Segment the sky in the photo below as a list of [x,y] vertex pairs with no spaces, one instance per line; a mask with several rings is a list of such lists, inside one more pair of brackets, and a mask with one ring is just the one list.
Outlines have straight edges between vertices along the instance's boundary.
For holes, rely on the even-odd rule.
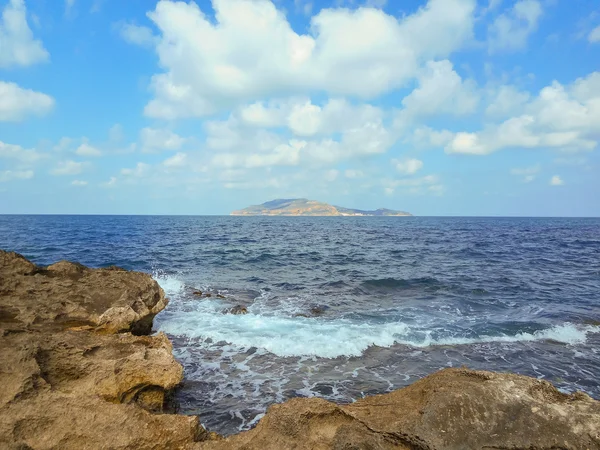
[[341,206],[365,209],[383,207],[408,211],[417,215],[502,216],[600,216],[600,2],[593,0],[202,0],[184,2],[168,0],[0,0],[0,214],[222,214],[277,198],[308,198]]

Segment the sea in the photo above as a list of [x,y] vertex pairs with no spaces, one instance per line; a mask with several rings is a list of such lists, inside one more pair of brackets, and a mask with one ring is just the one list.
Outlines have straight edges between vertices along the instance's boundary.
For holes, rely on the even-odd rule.
[[[168,307],[155,318],[155,332],[165,332],[173,342],[175,355],[185,368],[185,380],[176,394],[180,413],[198,415],[207,429],[227,435],[254,427],[270,405],[295,397],[318,397],[345,404],[369,395],[385,393],[407,385],[442,368],[455,367],[518,373],[550,381],[563,392],[582,391],[600,400],[600,218],[335,217],[134,216],[5,216],[0,216],[0,248],[17,251],[42,266],[64,259],[95,267],[117,266],[152,274],[170,299]],[[247,308],[247,314],[236,315],[226,312],[237,305]]]

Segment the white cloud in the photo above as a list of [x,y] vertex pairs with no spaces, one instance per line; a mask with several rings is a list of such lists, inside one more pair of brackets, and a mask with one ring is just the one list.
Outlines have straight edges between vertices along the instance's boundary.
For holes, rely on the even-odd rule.
[[70,13],[74,5],[76,0],[65,0],[65,13],[68,14]]
[[187,156],[185,153],[179,152],[173,156],[167,159],[162,163],[165,167],[172,168],[176,168],[185,166],[187,161]]
[[[383,153],[395,142],[395,136],[384,126],[378,109],[365,105],[349,109],[358,113],[358,118],[349,116],[344,124],[342,120],[343,116],[337,112],[338,107],[347,111],[345,101],[331,101],[321,109],[324,111],[318,120],[318,126],[310,130],[310,134],[329,134],[338,132],[340,136],[334,139],[330,136],[299,139],[293,136],[287,137],[283,134],[246,126],[244,122],[232,114],[226,121],[210,121],[205,123],[206,141],[207,148],[217,152],[212,159],[212,164],[219,167],[237,167],[290,166],[299,165],[320,166],[334,164],[343,160]],[[309,134],[308,125],[290,124],[291,134]],[[281,118],[281,123],[287,120],[284,113]],[[371,119],[364,121],[360,118]]]
[[522,177],[523,182],[528,183],[533,181],[540,170],[540,165],[538,164],[530,167],[520,168],[514,168],[509,172],[513,175]]
[[150,28],[144,26],[140,26],[123,22],[118,22],[115,26],[122,38],[128,43],[145,47],[151,47],[157,43],[157,37],[155,36]]
[[71,185],[76,186],[80,186],[80,187],[89,185],[87,181],[79,180],[73,180],[71,183]]
[[139,161],[133,169],[127,168],[123,168],[121,171],[121,175],[125,176],[138,178],[142,177],[147,174],[150,168],[150,165]]
[[442,130],[438,131],[426,126],[422,126],[415,129],[412,134],[408,139],[411,144],[423,148],[443,148],[454,138],[454,134],[447,130]]
[[600,42],[600,26],[598,26],[595,28],[589,33],[588,38],[589,42],[592,43],[596,43]]
[[117,178],[113,176],[114,177],[110,177],[110,179],[106,182],[100,184],[101,187],[106,188],[112,188],[116,186],[117,184]]
[[353,179],[362,178],[364,177],[364,173],[360,170],[352,169],[347,169],[344,173],[345,177],[348,178]]
[[[55,102],[53,98],[45,94],[28,89],[21,88],[16,83],[0,81],[0,121],[20,121],[31,115],[42,116],[48,113],[53,109]],[[3,46],[2,37],[0,37],[0,59]]]
[[315,105],[309,98],[291,98],[286,100],[276,100],[268,103],[258,102],[241,107],[236,114],[244,124],[266,128],[287,126],[296,136],[308,137],[344,131],[361,126],[369,122],[376,122],[383,119],[383,111],[379,108],[366,104],[355,105],[342,98],[329,99],[323,106]]
[[399,161],[394,160],[391,162],[395,163],[395,167],[398,172],[402,174],[409,175],[415,174],[417,172],[423,167],[423,161],[413,158],[409,158],[411,159],[407,159]]
[[557,175],[555,175],[551,178],[550,183],[550,185],[555,186],[561,186],[565,184],[561,177]]
[[6,182],[14,180],[22,180],[29,179],[33,178],[34,174],[33,170],[17,171],[5,170],[7,171],[0,171],[0,182]]
[[520,50],[526,47],[528,36],[537,29],[538,22],[543,12],[541,3],[537,0],[518,0],[510,10],[505,13],[498,16],[488,28],[488,52],[493,53],[501,51],[511,51]]
[[517,114],[520,112],[530,99],[530,94],[527,92],[519,91],[516,87],[509,85],[502,85],[488,89],[489,102],[485,110],[486,117],[495,118],[505,118]]
[[6,68],[14,66],[29,66],[41,62],[49,61],[49,54],[44,48],[41,41],[34,39],[33,34],[27,22],[26,14],[27,14],[24,0],[10,0],[3,10],[2,17],[0,24],[0,68]]
[[571,152],[591,151],[596,147],[600,138],[600,129],[597,124],[600,123],[600,72],[594,72],[586,77],[578,79],[570,85],[565,87],[556,81],[541,90],[538,96],[532,99],[522,107],[521,115],[512,117],[499,124],[488,123],[480,132],[457,132],[445,148],[447,153],[458,153],[484,155],[505,148],[550,148]]
[[140,139],[142,147],[142,151],[148,153],[153,153],[165,150],[172,151],[179,150],[186,140],[172,131],[164,129],[157,129],[146,127],[141,130],[140,135]]
[[399,189],[404,193],[411,194],[417,194],[421,195],[424,194],[441,195],[445,192],[445,188],[441,183],[439,177],[435,175],[428,175],[423,177],[415,178],[391,179],[383,180],[384,191],[387,195],[391,195]]
[[50,173],[57,176],[72,175],[76,175],[82,172],[87,165],[87,162],[77,162],[69,160],[59,162],[56,166]]
[[116,143],[121,142],[124,138],[124,133],[122,125],[118,124],[114,124],[109,130],[109,141],[112,143]]
[[414,76],[425,61],[446,57],[472,37],[474,0],[431,0],[415,13],[399,20],[378,9],[371,8],[347,9],[323,9],[311,19],[310,34],[299,35],[294,32],[282,12],[278,11],[271,1],[219,0],[212,1],[217,23],[212,23],[196,4],[162,0],[148,15],[161,32],[156,50],[165,73],[155,74],[150,85],[156,97],[146,106],[145,113],[150,116],[171,119],[179,117],[205,116],[220,110],[260,98],[323,91],[335,95],[348,95],[371,98],[402,86]]
[[404,113],[413,116],[424,116],[442,114],[449,114],[460,115],[473,113],[476,109],[480,99],[476,83],[472,80],[463,81],[459,75],[454,71],[452,63],[446,59],[442,61],[429,61],[417,77],[419,86],[403,99],[402,103],[405,109]]
[[44,155],[34,150],[29,149],[25,149],[19,145],[9,144],[0,141],[0,158],[14,159],[24,164],[31,164],[36,162],[44,157]]
[[60,152],[64,152],[65,151],[70,147],[73,142],[73,139],[68,137],[62,137],[59,141],[53,148],[53,150]]
[[75,153],[80,156],[93,157],[98,157],[102,155],[102,152],[98,149],[97,148],[92,146],[88,143],[84,142],[76,149]]
[[296,8],[296,11],[300,12],[305,15],[310,16],[312,12],[313,5],[312,1],[308,0],[294,0],[294,4]]
[[327,181],[329,182],[333,182],[334,181],[338,178],[339,172],[339,171],[335,169],[331,169],[331,170],[326,171],[323,178]]

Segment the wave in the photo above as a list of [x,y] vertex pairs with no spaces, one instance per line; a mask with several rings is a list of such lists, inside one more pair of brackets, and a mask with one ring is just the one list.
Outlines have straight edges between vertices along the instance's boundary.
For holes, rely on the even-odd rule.
[[366,280],[361,283],[363,287],[378,290],[396,290],[418,288],[424,288],[437,287],[441,286],[440,281],[432,277],[424,277],[420,278],[404,279],[389,278]]
[[[217,298],[186,305],[185,311],[177,309],[177,299],[159,323],[159,330],[171,335],[194,339],[200,345],[213,345],[219,343],[228,343],[241,349],[260,348],[281,357],[312,356],[326,358],[361,356],[370,346],[390,347],[396,344],[418,347],[477,344],[499,342],[523,342],[549,340],[565,344],[576,344],[585,343],[588,333],[600,333],[600,326],[582,326],[566,323],[531,332],[500,333],[463,336],[460,331],[424,329],[398,321],[380,324],[358,322],[341,318],[333,319],[273,316],[254,311],[250,305],[248,315],[233,315],[221,313],[226,304]],[[176,299],[182,294],[184,285],[175,278],[167,277],[157,279],[169,297]]]

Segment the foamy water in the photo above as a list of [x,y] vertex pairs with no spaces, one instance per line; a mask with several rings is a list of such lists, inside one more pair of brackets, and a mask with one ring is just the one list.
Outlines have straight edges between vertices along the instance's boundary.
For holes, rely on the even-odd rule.
[[[213,343],[226,343],[237,347],[242,351],[252,348],[261,349],[280,357],[303,356],[314,356],[322,358],[334,358],[342,356],[359,356],[371,346],[390,347],[396,343],[414,347],[425,347],[437,345],[460,345],[497,342],[524,342],[540,340],[550,340],[567,344],[585,343],[587,334],[600,332],[599,326],[579,326],[569,323],[553,326],[532,333],[518,332],[512,335],[501,334],[472,337],[455,336],[452,330],[439,337],[433,337],[425,318],[423,327],[411,326],[401,322],[381,323],[356,323],[350,320],[301,317],[281,317],[277,309],[273,309],[270,315],[260,314],[250,305],[248,314],[243,315],[223,314],[224,310],[231,306],[227,301],[210,299],[195,300],[190,297],[186,305],[184,297],[184,283],[173,276],[159,277],[155,278],[172,301],[168,318],[160,322],[159,330],[178,337],[196,339],[197,345],[209,345]],[[283,306],[284,313],[290,309]]]

